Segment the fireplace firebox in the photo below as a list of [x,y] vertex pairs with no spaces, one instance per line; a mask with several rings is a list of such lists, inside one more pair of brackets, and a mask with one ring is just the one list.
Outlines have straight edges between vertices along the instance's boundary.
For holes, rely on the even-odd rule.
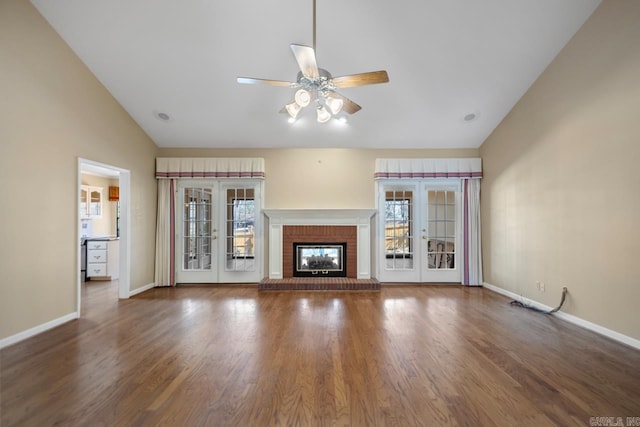
[[346,277],[346,242],[340,243],[325,243],[293,242],[294,268],[294,277]]

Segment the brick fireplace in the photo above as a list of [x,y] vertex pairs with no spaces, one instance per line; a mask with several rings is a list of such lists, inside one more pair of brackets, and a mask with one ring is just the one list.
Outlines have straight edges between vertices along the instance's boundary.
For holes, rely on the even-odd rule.
[[263,211],[268,219],[269,279],[288,279],[293,277],[294,265],[293,242],[328,243],[346,243],[346,277],[352,279],[371,279],[372,229],[372,219],[377,211],[368,209],[332,209],[322,210],[300,209],[268,209]]
[[283,278],[287,278],[294,277],[295,263],[294,243],[308,243],[313,244],[324,243],[329,244],[333,243],[337,244],[346,243],[346,255],[345,257],[346,277],[357,278],[357,226],[308,225],[296,226],[286,224],[283,228],[282,238],[283,244],[282,246]]

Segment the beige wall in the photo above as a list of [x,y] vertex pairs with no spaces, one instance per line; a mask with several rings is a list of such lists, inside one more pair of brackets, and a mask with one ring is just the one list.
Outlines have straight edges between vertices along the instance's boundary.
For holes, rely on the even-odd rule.
[[[550,306],[557,306],[563,285],[569,288],[569,296],[565,310],[569,313],[640,340],[640,319],[638,308],[640,297],[640,176],[637,172],[640,160],[640,2],[633,0],[605,0],[481,148],[485,177],[482,184],[483,242],[485,281]],[[538,280],[546,283],[546,293],[539,292],[534,284]]]
[[375,190],[373,177],[376,158],[479,157],[479,151],[475,149],[455,150],[408,150],[310,149],[179,149],[159,149],[159,157],[261,157],[265,159],[265,208],[270,209],[279,208],[318,209],[339,208],[362,209],[375,207]]
[[131,288],[135,289],[153,282],[156,187],[154,176],[156,146],[115,101],[27,0],[2,0],[0,6],[0,178],[3,183],[0,194],[0,339],[7,337],[75,312],[79,267],[77,262],[78,232],[78,157],[112,165],[131,171],[132,209],[132,236]]

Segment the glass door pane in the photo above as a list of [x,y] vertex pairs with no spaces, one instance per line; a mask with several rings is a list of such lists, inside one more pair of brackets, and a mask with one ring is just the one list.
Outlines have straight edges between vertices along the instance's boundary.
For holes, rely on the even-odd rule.
[[256,224],[256,213],[255,190],[253,187],[236,187],[226,189],[226,220],[225,229],[226,233],[225,244],[226,261],[225,266],[225,271],[256,271],[255,254],[256,232],[255,228]]
[[88,195],[89,190],[85,188],[81,188],[80,197],[80,217],[83,218],[88,218],[89,216],[88,201],[89,196]]
[[102,217],[102,194],[101,190],[95,189],[90,190],[90,217]]
[[455,269],[455,264],[456,246],[455,242],[456,234],[456,204],[454,191],[438,190],[428,190],[428,204],[427,251],[427,269]]
[[397,270],[414,269],[413,257],[414,253],[413,224],[413,192],[404,190],[385,191],[384,212],[385,212],[384,221],[384,233],[385,267],[389,270]]
[[182,255],[183,264],[182,266],[184,271],[212,271],[212,241],[213,237],[212,216],[212,211],[213,192],[212,188],[202,187],[189,187],[184,189],[183,194],[183,199],[182,232],[183,236]]

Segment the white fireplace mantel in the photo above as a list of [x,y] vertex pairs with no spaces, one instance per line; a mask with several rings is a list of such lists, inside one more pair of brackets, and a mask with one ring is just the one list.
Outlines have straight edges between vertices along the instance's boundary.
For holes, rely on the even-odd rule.
[[282,249],[283,241],[283,226],[290,225],[334,225],[357,226],[357,279],[371,279],[371,221],[376,212],[376,209],[265,209],[264,214],[269,218],[269,279],[283,279]]

